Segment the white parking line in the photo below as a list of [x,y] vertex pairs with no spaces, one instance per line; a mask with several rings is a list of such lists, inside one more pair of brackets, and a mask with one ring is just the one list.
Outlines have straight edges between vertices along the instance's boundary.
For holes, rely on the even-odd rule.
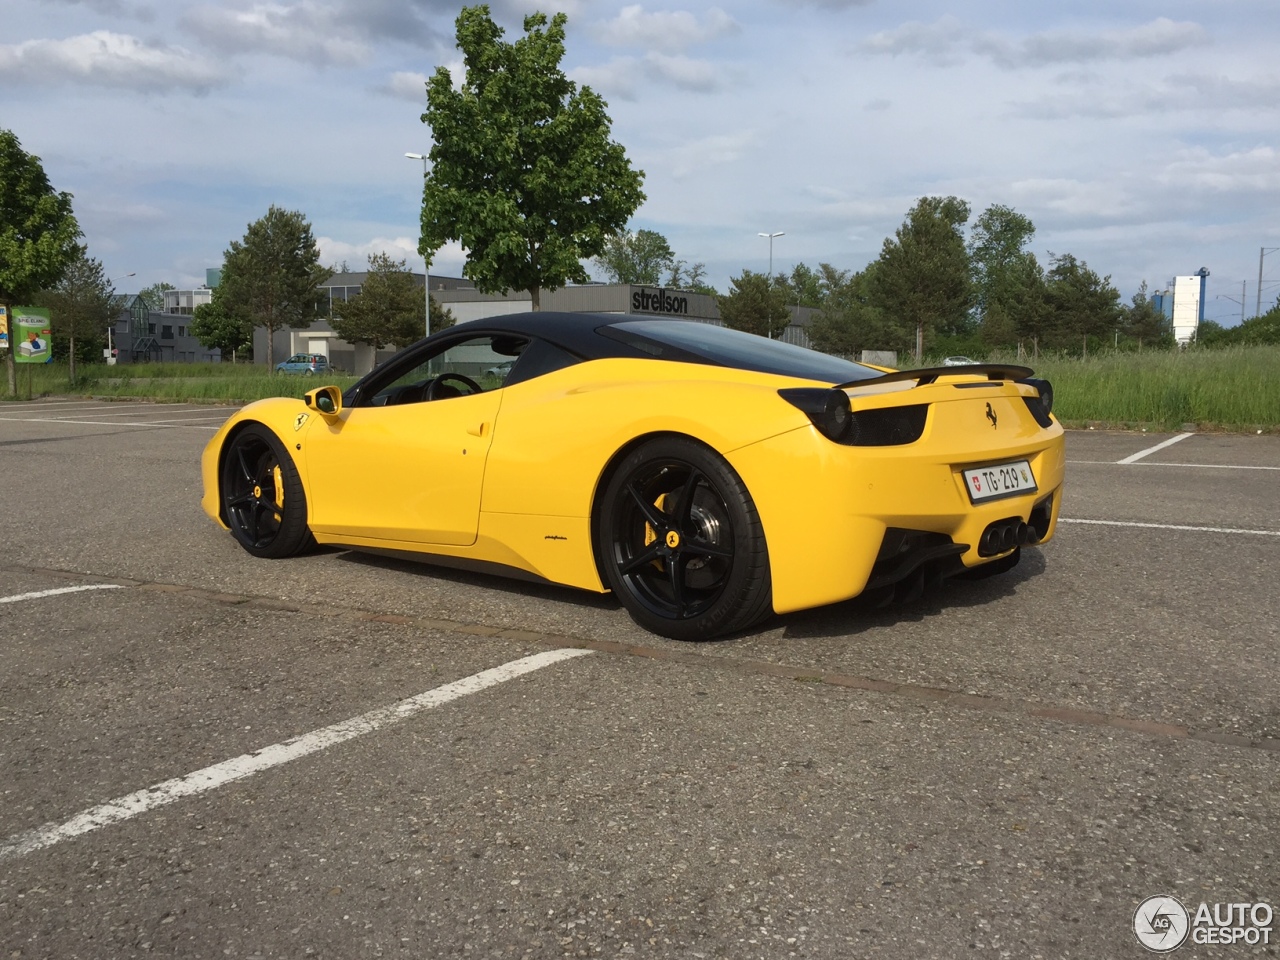
[[1058,524],[1076,524],[1140,528],[1181,531],[1270,536],[1280,537],[1280,530],[1266,530],[1154,523],[1144,522],[1067,518],[1059,517]]
[[0,422],[28,422],[52,424],[151,427],[177,429],[185,428],[198,429],[209,429],[216,430],[218,426],[204,426],[185,424],[176,424],[165,422],[154,422],[142,421],[138,422],[116,421],[79,420],[55,418],[34,418],[0,417]]
[[1116,462],[1120,464],[1131,464],[1143,459],[1147,456],[1195,435],[1192,433],[1182,433],[1147,449],[1141,451]]
[[[1134,465],[1142,467],[1181,467],[1197,469],[1250,470],[1275,471],[1280,471],[1280,466],[1209,464],[1146,461],[1127,465]],[[1067,464],[1084,465],[1122,465],[1124,461],[1089,461],[1067,460]]]
[[51,589],[4,597],[0,597],[0,604],[24,601],[78,592],[101,590],[122,589],[122,585],[114,584],[98,584],[94,585],[85,585]]
[[593,653],[589,650],[565,648],[536,654],[495,667],[387,706],[323,728],[140,790],[88,809],[61,824],[49,824],[8,838],[0,847],[0,863],[115,823],[125,821],[155,808],[208,791],[408,719],[424,711],[568,659]]

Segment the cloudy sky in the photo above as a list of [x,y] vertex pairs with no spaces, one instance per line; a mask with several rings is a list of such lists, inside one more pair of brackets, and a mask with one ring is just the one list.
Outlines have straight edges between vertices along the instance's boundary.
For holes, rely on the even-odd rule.
[[[707,264],[709,280],[723,291],[741,269],[767,270],[770,250],[759,232],[785,232],[773,242],[774,269],[825,262],[850,271],[865,267],[921,195],[957,195],[978,212],[994,202],[1009,205],[1033,219],[1037,255],[1072,253],[1112,280],[1127,300],[1145,279],[1154,290],[1203,266],[1211,270],[1206,316],[1231,324],[1254,312],[1260,247],[1280,247],[1280,11],[1275,0],[1078,0],[1068,5],[1006,0],[764,0],[633,4],[611,0],[497,0],[490,8],[513,40],[532,9],[569,14],[566,73],[607,98],[616,138],[645,175],[646,200],[631,224],[663,233],[681,259]],[[424,0],[0,0],[0,119],[43,164],[56,189],[70,191],[91,252],[126,292],[160,280],[191,287],[272,203],[303,212],[311,221],[326,263],[362,268],[369,253],[385,251],[415,264],[422,167],[403,153],[428,151],[431,133],[421,122],[425,77],[440,66],[458,67],[453,28],[459,3]],[[1279,251],[1265,259],[1263,309],[1280,295]],[[432,272],[461,275],[462,251],[446,248],[437,255]]]

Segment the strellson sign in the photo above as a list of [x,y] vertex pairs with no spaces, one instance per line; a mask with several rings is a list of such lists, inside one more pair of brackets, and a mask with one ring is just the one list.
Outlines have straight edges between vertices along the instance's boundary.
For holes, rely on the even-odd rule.
[[632,292],[631,299],[631,310],[636,311],[669,314],[687,315],[689,311],[687,297],[670,295],[665,288],[654,290],[646,287]]

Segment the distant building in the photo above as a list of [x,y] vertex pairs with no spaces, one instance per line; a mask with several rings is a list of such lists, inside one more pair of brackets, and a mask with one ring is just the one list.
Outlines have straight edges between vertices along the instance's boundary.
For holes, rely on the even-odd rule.
[[220,350],[207,348],[190,332],[191,316],[184,314],[152,310],[147,302],[138,294],[125,295],[115,322],[110,329],[111,346],[116,363],[161,362],[221,362]]
[[1178,276],[1173,278],[1172,315],[1173,331],[1176,342],[1181,346],[1194,341],[1200,324],[1204,318],[1206,280],[1210,273],[1208,269],[1202,267],[1196,274],[1188,276]]
[[[689,320],[722,325],[715,296],[654,286],[627,284],[588,284],[541,292],[541,306],[548,311],[647,315]],[[305,328],[276,330],[272,353],[277,362],[299,353],[327,355],[332,367],[362,375],[397,351],[388,348],[376,352],[366,344],[349,344],[338,337],[326,317]],[[512,291],[503,296],[478,292],[468,279],[431,275],[430,297],[450,311],[458,323],[532,310],[531,297],[527,291]],[[336,273],[321,287],[331,318],[334,304],[360,294],[367,272]],[[809,347],[808,326],[817,312],[814,308],[793,306],[791,322],[779,339],[802,346]],[[258,327],[254,334],[254,358],[259,363],[266,362],[266,330]],[[418,285],[422,285],[422,274],[413,275]]]
[[191,316],[194,312],[195,307],[210,303],[212,295],[212,290],[208,286],[191,290],[168,290],[164,291],[163,313]]

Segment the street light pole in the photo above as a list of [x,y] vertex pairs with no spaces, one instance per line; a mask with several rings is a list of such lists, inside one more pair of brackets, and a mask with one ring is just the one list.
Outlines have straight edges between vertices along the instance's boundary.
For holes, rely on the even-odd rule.
[[[424,292],[425,316],[425,332],[428,337],[431,333],[430,326],[430,304],[429,281],[429,262],[424,252]],[[403,155],[408,159],[421,160],[423,166],[424,184],[428,169],[428,156],[420,153],[407,152]]]
[[[785,232],[781,232],[763,233],[765,232],[758,233],[758,236],[769,240],[769,258],[768,289],[771,291],[773,279],[773,242],[774,238],[784,236]],[[772,326],[770,323],[769,330],[769,338],[772,339]]]

